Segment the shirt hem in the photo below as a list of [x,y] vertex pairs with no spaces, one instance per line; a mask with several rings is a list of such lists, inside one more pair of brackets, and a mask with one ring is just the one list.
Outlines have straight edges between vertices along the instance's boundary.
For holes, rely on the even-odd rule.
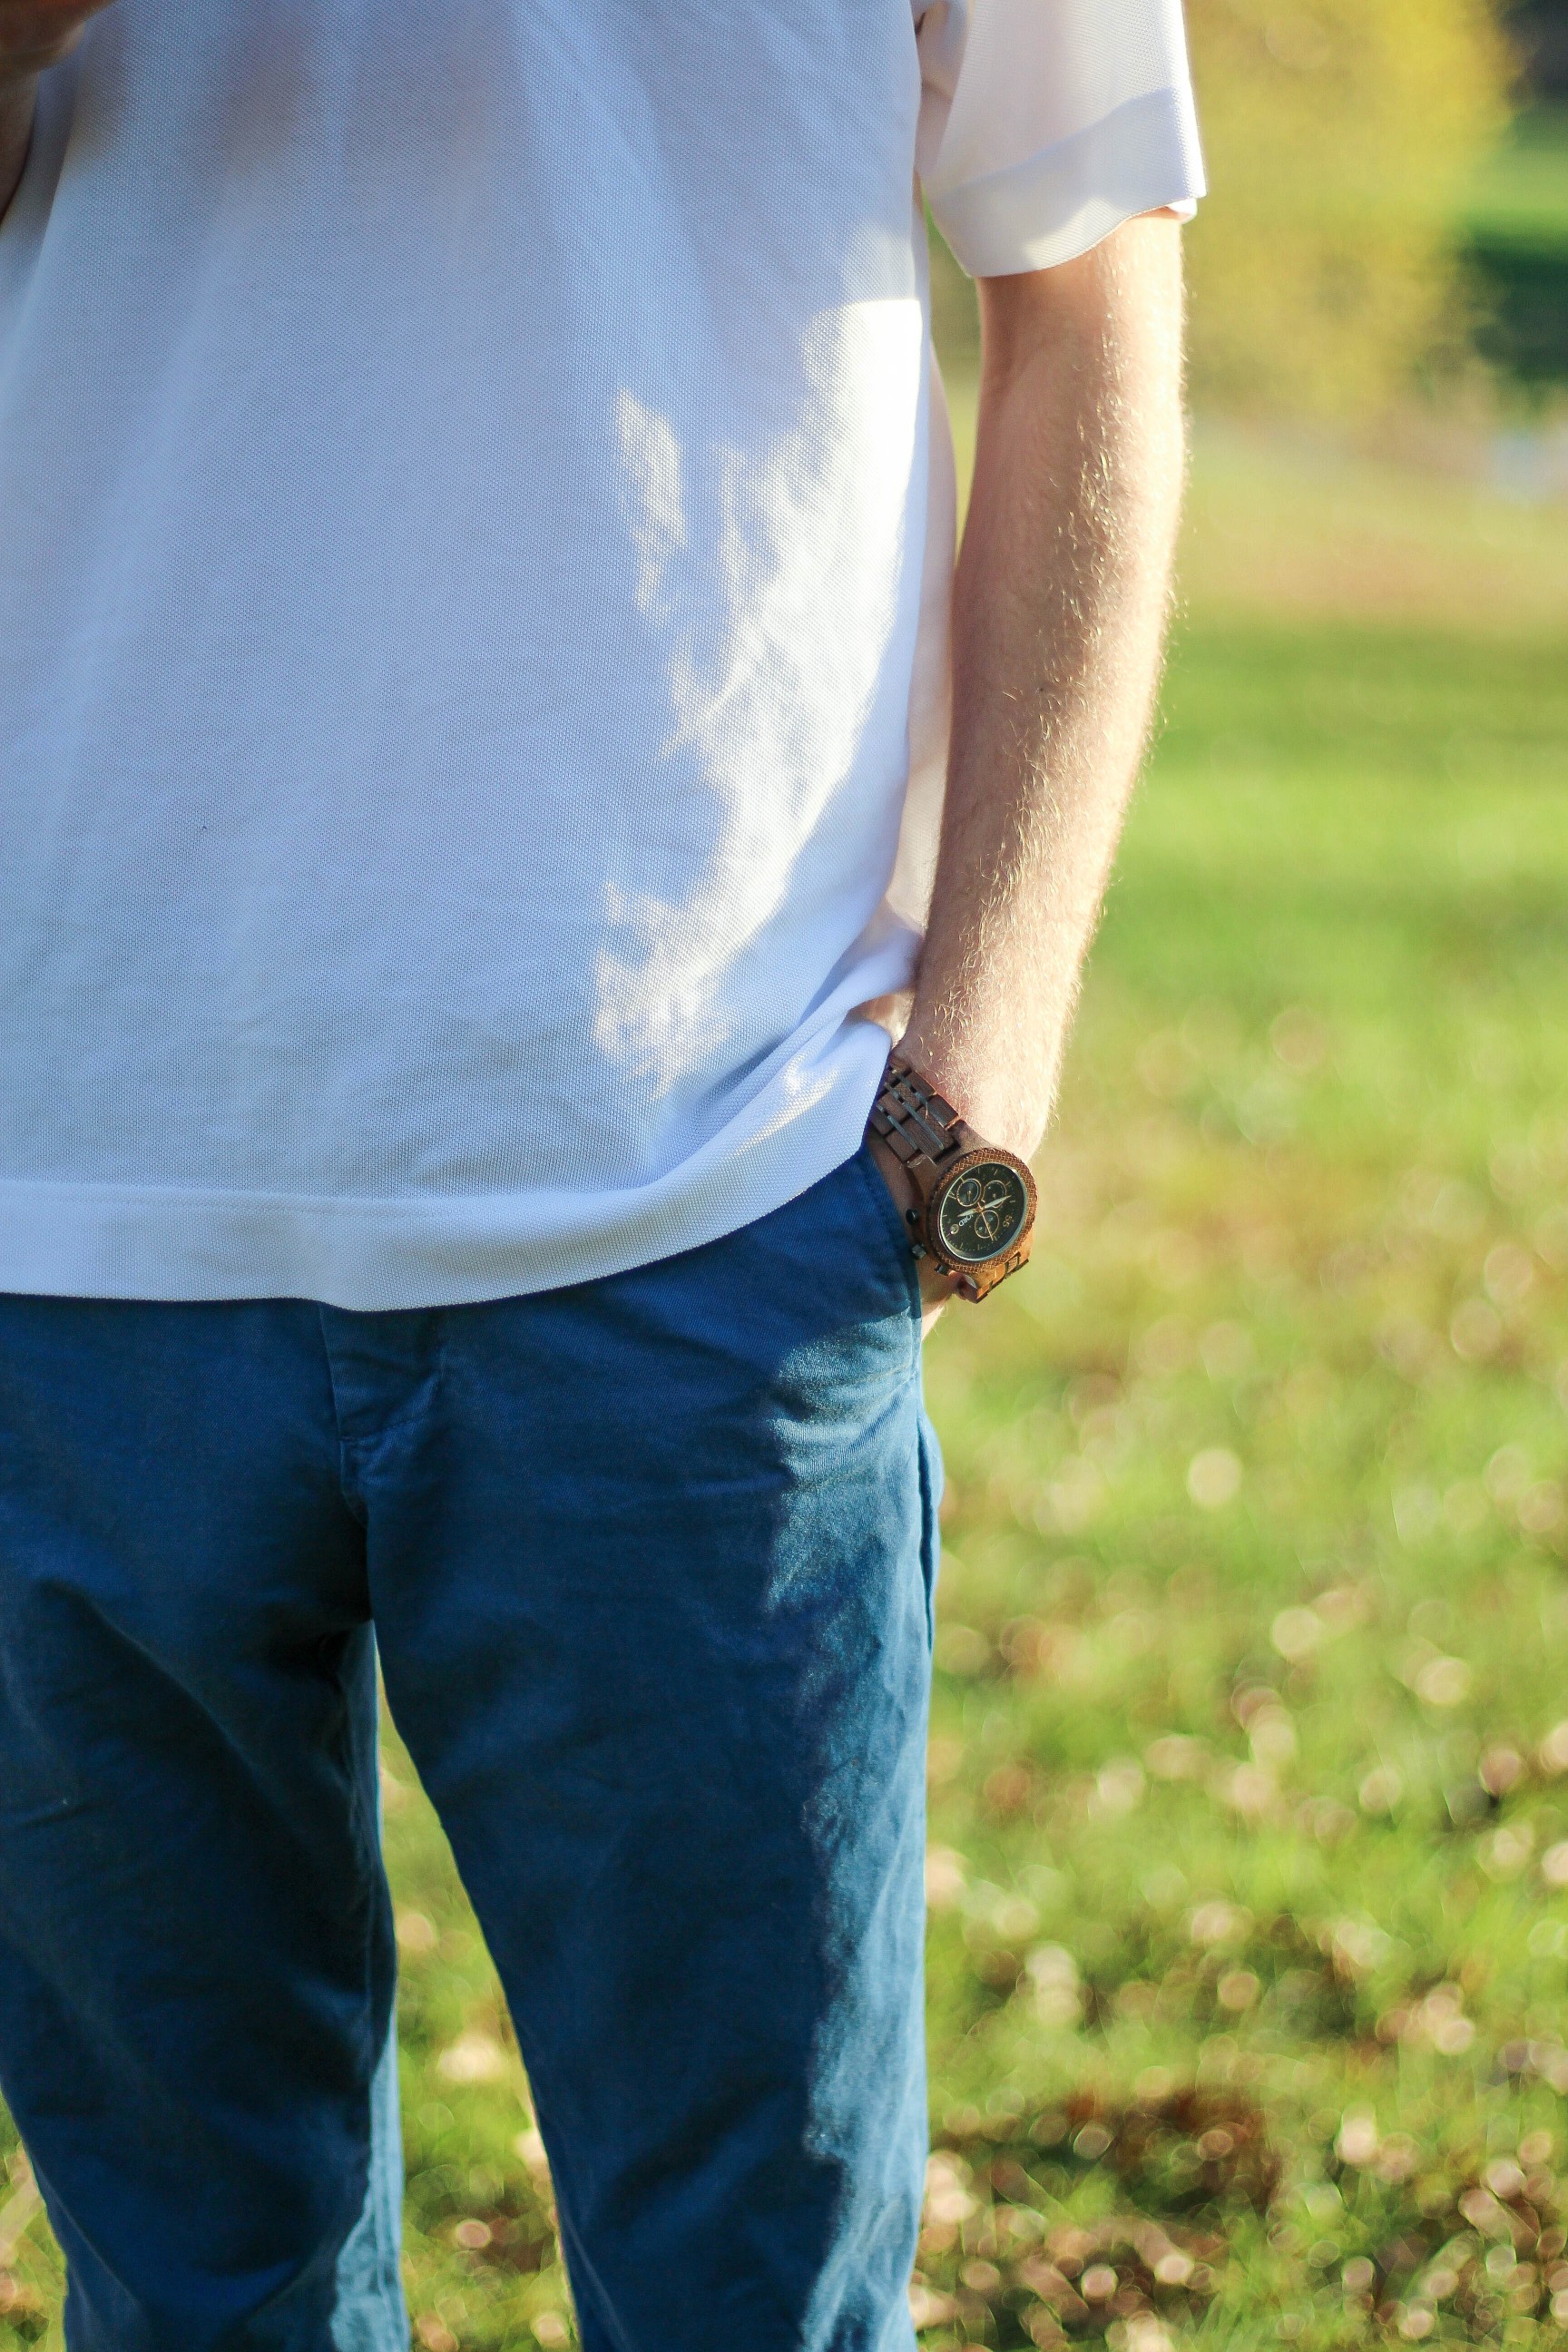
[[0,1293],[174,1303],[289,1297],[368,1312],[482,1303],[599,1280],[705,1245],[785,1205],[857,1152],[889,1047],[886,1032],[865,1021],[840,1034],[826,1082],[742,1138],[730,1131],[656,1186],[595,1195],[585,1214],[580,1194],[500,1193],[421,1200],[328,1197],[0,1179]]

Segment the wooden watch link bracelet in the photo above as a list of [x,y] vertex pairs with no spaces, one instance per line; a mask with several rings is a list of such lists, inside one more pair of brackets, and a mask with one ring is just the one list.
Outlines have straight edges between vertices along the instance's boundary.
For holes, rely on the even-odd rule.
[[883,1140],[906,1170],[917,1192],[917,1205],[906,1212],[914,1257],[929,1257],[965,1299],[976,1303],[1028,1260],[1037,1204],[1035,1182],[1026,1163],[1009,1150],[983,1141],[946,1100],[904,1060],[892,1056],[868,1121],[871,1132]]

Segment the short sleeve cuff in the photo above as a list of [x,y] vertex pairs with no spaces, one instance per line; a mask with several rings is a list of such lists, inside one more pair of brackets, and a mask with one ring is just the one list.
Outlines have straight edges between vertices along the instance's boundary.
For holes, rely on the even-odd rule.
[[952,189],[927,189],[932,215],[960,265],[973,277],[1005,276],[1051,268],[1083,255],[1130,218],[1169,206],[1189,210],[1205,191],[1197,123],[1190,89],[1162,89],[1129,100],[1096,123],[1020,163]]

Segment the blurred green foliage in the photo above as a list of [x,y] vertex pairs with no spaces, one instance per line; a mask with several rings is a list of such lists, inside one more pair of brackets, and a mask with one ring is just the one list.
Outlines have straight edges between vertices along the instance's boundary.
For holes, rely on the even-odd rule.
[[[1418,383],[1462,377],[1478,347],[1507,374],[1547,380],[1568,372],[1558,352],[1568,328],[1568,142],[1562,114],[1540,110],[1509,121],[1514,58],[1486,0],[1190,0],[1187,12],[1211,194],[1184,237],[1191,287],[1192,395],[1199,411],[1354,423],[1400,407]],[[973,290],[939,239],[933,239],[933,308],[939,349],[961,372],[978,348]]]
[[1198,404],[1301,415],[1363,416],[1396,402],[1424,362],[1463,347],[1463,283],[1458,226],[1466,190],[1504,123],[1511,60],[1486,0],[1190,0],[1188,13],[1212,193],[1188,238],[1193,286],[1193,386]]
[[1568,109],[1540,109],[1522,113],[1511,126],[1510,135],[1487,157],[1466,198],[1463,210],[1464,226],[1471,238],[1484,237],[1559,253],[1568,250]]
[[1474,272],[1479,349],[1522,384],[1545,386],[1568,383],[1568,107],[1530,110],[1520,117],[1508,138],[1488,158],[1465,203],[1465,251]]

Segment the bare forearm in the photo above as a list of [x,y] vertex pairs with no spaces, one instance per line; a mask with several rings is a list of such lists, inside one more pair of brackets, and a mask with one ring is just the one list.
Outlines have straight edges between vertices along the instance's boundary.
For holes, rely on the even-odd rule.
[[1166,618],[1170,562],[1182,481],[1180,230],[1170,220],[1133,221],[1083,260],[1031,279],[994,281],[982,289],[984,355],[975,479],[956,586],[952,750],[941,856],[915,1003],[902,1049],[984,1135],[1026,1153],[1037,1145],[1048,1117],[1079,975],[1146,736]]

